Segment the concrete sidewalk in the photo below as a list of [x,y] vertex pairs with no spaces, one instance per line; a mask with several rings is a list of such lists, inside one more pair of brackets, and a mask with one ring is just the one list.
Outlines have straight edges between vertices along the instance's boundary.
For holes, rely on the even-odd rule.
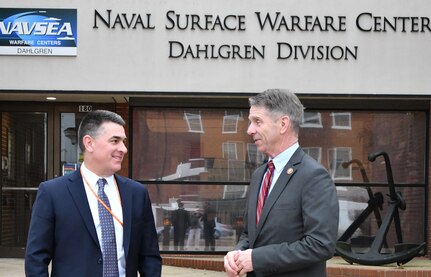
[[[394,264],[396,263],[382,266],[367,266],[355,264],[352,265],[346,262],[341,257],[335,257],[327,262],[327,276],[361,276],[365,277],[378,276],[431,276],[431,260],[424,257],[420,257],[416,258],[401,268]],[[197,277],[201,276],[210,277],[226,277],[226,273],[218,271],[205,270],[189,268],[163,265],[162,270],[162,277]],[[0,258],[0,277],[24,277],[24,259],[14,259]],[[199,257],[189,258],[185,257],[184,259],[199,259]]]
[[[195,269],[179,267],[169,266],[162,266],[162,277],[196,277],[200,276],[213,277],[217,277],[226,276],[226,273],[222,272]],[[24,277],[24,259],[8,259],[4,258],[0,260],[0,277]]]

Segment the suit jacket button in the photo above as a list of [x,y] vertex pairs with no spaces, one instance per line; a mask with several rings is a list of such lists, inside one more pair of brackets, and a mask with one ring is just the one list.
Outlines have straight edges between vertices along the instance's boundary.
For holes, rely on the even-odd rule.
[[99,263],[97,264],[102,264],[102,258],[99,258],[97,262]]

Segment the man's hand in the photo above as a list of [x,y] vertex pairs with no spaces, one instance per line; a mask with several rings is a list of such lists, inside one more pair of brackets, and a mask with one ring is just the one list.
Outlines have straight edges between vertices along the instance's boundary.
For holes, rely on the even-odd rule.
[[239,270],[237,266],[236,261],[240,251],[238,250],[234,251],[232,251],[228,252],[224,258],[224,267],[228,277],[238,277],[238,270]]
[[247,249],[247,250],[239,252],[236,258],[236,263],[238,270],[238,275],[241,276],[249,272],[253,271],[252,256],[252,249]]
[[243,275],[249,272],[253,271],[252,259],[251,256],[252,251],[253,250],[249,249],[244,251],[238,251],[240,250],[228,252],[226,256],[224,258],[224,264],[225,270],[228,276],[231,277],[238,277]]

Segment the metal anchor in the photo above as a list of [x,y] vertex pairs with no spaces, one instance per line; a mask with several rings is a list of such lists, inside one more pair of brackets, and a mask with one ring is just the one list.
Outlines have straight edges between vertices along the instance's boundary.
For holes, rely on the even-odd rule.
[[[367,189],[370,199],[367,207],[355,221],[351,225],[340,238],[336,245],[336,253],[342,257],[346,261],[351,264],[356,263],[364,265],[382,265],[396,262],[398,266],[400,266],[407,263],[421,252],[425,246],[425,242],[419,244],[403,243],[402,233],[399,215],[399,209],[406,210],[406,204],[400,192],[396,192],[389,157],[385,151],[374,153],[369,155],[367,160],[374,162],[378,156],[383,156],[385,161],[386,170],[390,194],[388,203],[389,205],[385,216],[382,221],[376,234],[372,242],[368,252],[362,253],[352,251],[351,244],[346,242],[373,210],[378,223],[380,216],[377,207],[383,203],[383,195],[377,193],[373,195],[369,186]],[[386,244],[386,236],[392,221],[394,221],[398,244],[394,245],[394,253],[380,253],[384,244]],[[359,161],[359,163],[364,181],[368,181],[364,170]]]

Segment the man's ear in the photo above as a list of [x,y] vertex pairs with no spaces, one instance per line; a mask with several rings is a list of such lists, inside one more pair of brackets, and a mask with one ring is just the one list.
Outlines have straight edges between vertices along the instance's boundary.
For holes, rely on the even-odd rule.
[[289,130],[290,128],[290,118],[287,116],[282,116],[280,119],[280,125],[281,127],[280,132],[283,134]]
[[92,152],[93,150],[93,143],[94,141],[92,137],[88,135],[85,135],[83,138],[83,143],[84,147],[87,152]]

